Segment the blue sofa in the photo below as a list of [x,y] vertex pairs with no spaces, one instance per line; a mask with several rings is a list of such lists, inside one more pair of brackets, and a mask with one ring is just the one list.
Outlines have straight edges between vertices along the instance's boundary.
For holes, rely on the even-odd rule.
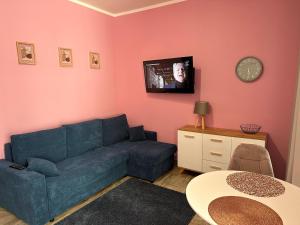
[[[11,143],[5,145],[5,160],[0,160],[0,206],[8,210],[24,221],[31,225],[42,225],[81,201],[119,179],[127,175],[153,181],[164,173],[172,168],[176,145],[157,142],[155,132],[145,131],[146,140],[133,142],[129,140],[129,130],[126,115],[105,119],[97,119],[75,124],[65,125],[59,128],[11,136]],[[29,169],[17,170],[9,167],[13,162],[26,166],[28,159],[33,157],[45,159],[55,164],[60,174],[56,176],[47,176],[43,174]]]

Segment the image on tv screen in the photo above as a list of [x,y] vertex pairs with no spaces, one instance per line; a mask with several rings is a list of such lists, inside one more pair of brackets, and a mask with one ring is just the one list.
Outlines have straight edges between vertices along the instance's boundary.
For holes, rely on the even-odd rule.
[[144,62],[145,77],[146,87],[147,90],[156,89],[180,89],[184,90],[193,89],[194,82],[193,77],[193,66],[192,57],[183,57],[181,58],[167,59],[147,61]]

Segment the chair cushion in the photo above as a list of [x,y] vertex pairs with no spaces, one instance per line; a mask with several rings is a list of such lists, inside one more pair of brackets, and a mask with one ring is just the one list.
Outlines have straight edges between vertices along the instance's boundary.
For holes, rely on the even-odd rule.
[[27,158],[34,157],[39,158],[46,159],[53,162],[58,162],[66,158],[67,153],[66,140],[66,129],[63,127],[59,128],[35,132],[17,135],[12,135],[11,137],[12,151],[14,163],[15,162],[19,164],[26,165]]
[[125,114],[119,116],[106,119],[103,119],[103,142],[104,146],[110,145],[124,140],[128,139],[129,135],[128,129],[129,129],[128,123],[127,122],[127,118]]
[[56,166],[56,164],[50,161],[44,159],[36,158],[30,158],[26,161],[28,161],[28,165],[27,169],[33,171],[35,171],[39,173],[43,174],[48,177],[57,176],[59,175],[59,171]]
[[88,189],[88,187],[96,182],[100,182],[102,178],[109,176],[114,168],[128,160],[128,152],[120,151],[106,147],[102,147],[82,154],[82,155],[66,159],[58,163],[57,162],[57,167],[60,172],[60,176],[54,177],[48,177],[46,178],[49,203],[52,209],[55,208],[63,207],[63,202],[73,198],[80,198],[80,195],[85,194]]
[[135,142],[126,141],[120,142],[116,144],[109,146],[112,148],[119,149],[120,151],[126,149],[129,153],[129,163],[134,163],[140,165],[147,166],[151,166],[156,165],[167,159],[172,156],[175,152],[177,148],[176,145],[166,143],[147,140],[143,141],[139,141]]
[[145,132],[144,131],[144,127],[142,126],[135,126],[137,127],[133,127],[129,128],[129,140],[132,141],[141,141],[146,140]]
[[92,120],[74,124],[66,125],[63,126],[66,127],[67,135],[67,157],[72,157],[83,154],[83,153],[96,148],[98,147],[102,147],[102,121],[98,119],[94,119],[96,120]]

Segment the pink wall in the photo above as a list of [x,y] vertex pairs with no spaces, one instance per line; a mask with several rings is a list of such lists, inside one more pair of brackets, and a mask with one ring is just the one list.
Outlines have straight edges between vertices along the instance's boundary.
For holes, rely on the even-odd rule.
[[[58,126],[62,124],[123,112],[127,113],[130,124],[144,124],[147,129],[158,130],[159,140],[176,143],[176,129],[184,125],[194,122],[193,107],[195,100],[208,100],[213,108],[207,119],[209,126],[239,129],[239,123],[250,122],[261,124],[270,135],[268,147],[270,151],[277,177],[284,177],[286,164],[295,90],[300,34],[300,16],[299,12],[300,4],[299,0],[266,0],[246,1],[224,0],[189,0],[183,3],[117,18],[106,16],[66,1],[57,0],[45,1],[32,0],[22,1],[13,0],[0,2],[1,40],[0,109],[0,145],[8,141],[11,134],[20,133]],[[197,78],[195,95],[169,94],[147,94],[145,90],[142,64],[142,60],[193,55]],[[249,84],[243,83],[236,78],[234,71],[237,60],[246,55],[253,55],[262,59],[265,71],[262,77],[256,82]],[[15,41],[25,41],[35,43],[37,59],[37,65],[33,66],[18,65],[17,61]],[[58,47],[73,48],[74,68],[62,68],[58,66]],[[91,70],[88,66],[88,51],[98,51],[101,55],[102,70]],[[0,159],[4,152],[0,151]]]
[[[159,140],[176,143],[176,131],[180,126],[194,123],[193,106],[195,101],[200,99],[209,101],[212,110],[207,119],[208,126],[238,129],[241,123],[256,123],[262,125],[262,130],[270,134],[268,146],[273,162],[276,175],[281,178],[285,177],[285,172],[291,128],[291,118],[294,102],[300,34],[300,0],[260,0],[250,1],[220,0],[216,1],[206,0],[188,0],[187,2],[117,18],[114,25],[116,75],[117,89],[117,105],[119,110],[127,113],[131,124],[144,124],[146,129],[158,130]],[[146,94],[145,89],[142,62],[146,60],[182,56],[193,55],[197,78],[196,87],[195,95],[171,94]],[[235,74],[235,66],[238,60],[246,55],[253,55],[258,57],[264,62],[264,73],[258,81],[247,84],[240,81]]]
[[[59,126],[61,124],[114,114],[116,109],[115,104],[115,90],[113,73],[112,28],[113,18],[93,11],[66,1],[58,0],[50,0],[46,1],[34,0],[21,1],[17,0],[0,1],[1,49],[0,60],[1,64],[0,85],[0,102],[1,106],[0,115],[0,145],[9,140],[9,136],[13,134],[32,131]],[[36,66],[19,65],[17,61],[16,46],[16,41],[24,41],[34,43],[36,48],[37,62]],[[74,67],[70,68],[63,68],[58,66],[58,47],[73,48]],[[100,52],[102,66],[101,70],[93,70],[89,68],[89,61],[88,54],[90,50]],[[4,157],[1,147],[0,158]]]

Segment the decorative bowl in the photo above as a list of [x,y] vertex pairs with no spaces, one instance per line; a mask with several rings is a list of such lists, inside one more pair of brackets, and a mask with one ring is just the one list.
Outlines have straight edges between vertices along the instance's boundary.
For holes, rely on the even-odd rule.
[[243,132],[249,134],[255,134],[259,132],[261,128],[261,126],[254,124],[241,124],[240,127],[242,131]]

